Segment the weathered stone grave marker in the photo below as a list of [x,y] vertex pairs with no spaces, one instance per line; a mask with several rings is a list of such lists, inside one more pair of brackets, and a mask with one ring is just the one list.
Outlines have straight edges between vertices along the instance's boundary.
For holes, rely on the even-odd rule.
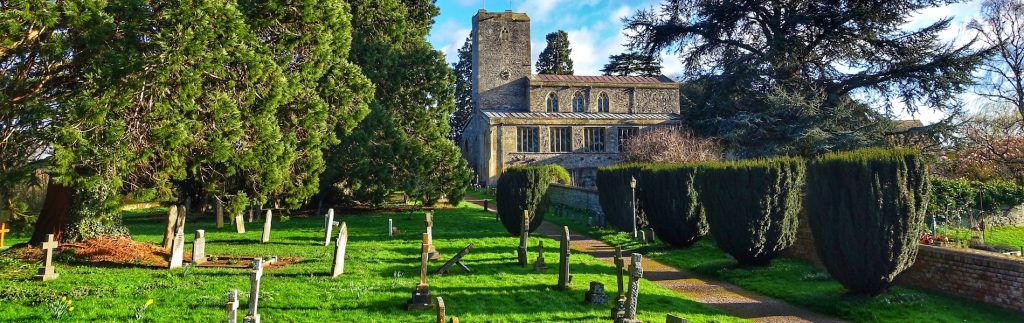
[[215,199],[216,224],[217,229],[222,229],[224,226],[223,203],[223,202],[219,197]]
[[47,281],[55,279],[59,276],[55,271],[55,268],[52,261],[54,249],[58,247],[58,242],[54,240],[54,234],[47,234],[47,241],[42,244],[42,249],[46,252],[44,267],[39,269],[38,274],[34,278],[38,280]]
[[649,228],[645,230],[647,233],[646,238],[648,239],[646,240],[648,243],[652,243],[656,242],[656,236],[655,231],[653,228]]
[[560,256],[559,269],[558,288],[562,290],[567,290],[571,284],[572,276],[570,273],[569,261],[570,251],[570,238],[568,226],[563,226],[562,238],[560,245]]
[[234,216],[234,222],[236,229],[236,233],[244,233],[246,232],[245,227],[245,223],[243,217],[243,213],[239,213]]
[[544,256],[544,240],[540,240],[538,247],[538,255],[534,265],[534,272],[539,273],[546,272],[547,268]]
[[205,253],[205,230],[197,230],[193,243],[192,258],[192,262],[197,265],[205,263],[207,261]]
[[263,272],[263,258],[255,258],[253,261],[252,272],[250,278],[251,287],[250,288],[250,294],[248,302],[248,311],[247,315],[242,321],[246,323],[260,323],[260,316],[258,313],[258,302],[261,279]]
[[185,224],[187,216],[187,209],[185,205],[179,205],[178,208],[178,215],[176,219],[176,221],[175,230],[179,230],[183,232],[184,232]]
[[238,297],[238,289],[231,289],[227,294],[227,298],[228,300],[226,305],[227,323],[237,323],[237,311],[239,306]]
[[672,314],[667,314],[666,319],[666,323],[687,323],[687,320],[684,319],[680,317],[676,316]]
[[272,219],[272,211],[268,209],[266,212],[261,241],[263,243],[269,242],[270,238],[271,227]]
[[388,221],[388,237],[391,238],[392,238],[395,232],[393,224],[393,219],[389,218]]
[[8,228],[6,223],[0,223],[0,248],[3,248],[5,245],[4,241],[6,233],[10,232],[10,229]]
[[338,237],[336,241],[334,260],[334,264],[332,270],[332,277],[336,277],[344,273],[344,264],[348,238],[347,225],[344,221],[340,226]]
[[632,253],[631,258],[630,277],[627,294],[627,298],[624,316],[616,319],[615,323],[643,323],[636,317],[637,307],[638,288],[639,283],[638,282],[643,276],[643,269],[641,264],[642,258],[642,254]]
[[426,310],[433,309],[433,304],[426,274],[427,270],[428,254],[429,246],[427,233],[424,233],[421,248],[421,257],[420,280],[416,286],[412,294],[412,298],[407,303],[407,310]]
[[472,271],[460,261],[462,258],[471,251],[474,246],[475,245],[471,243],[461,251],[454,257],[450,259],[435,272],[435,275],[442,275],[447,274],[451,265],[454,264],[458,266],[466,273],[470,273]]
[[325,220],[325,231],[324,246],[328,246],[330,242],[332,236],[332,232],[334,224],[334,212],[333,208],[330,208],[327,213]]
[[622,251],[621,247],[617,246],[615,248],[614,263],[616,267],[618,294],[615,302],[615,306],[612,308],[611,317],[613,320],[621,317],[625,315],[625,304],[626,298],[624,292],[624,282],[623,280],[625,264],[624,259],[622,256]]
[[183,264],[184,240],[184,232],[182,228],[175,231],[174,237],[171,248],[171,253],[169,261],[169,269],[181,268]]
[[599,282],[591,281],[588,292],[585,295],[585,302],[592,305],[603,305],[608,304],[609,301],[608,296],[605,292],[604,285]]
[[176,205],[171,205],[168,210],[167,222],[161,246],[166,249],[170,248],[174,238],[177,221],[178,213]]
[[255,210],[255,206],[254,206],[248,210],[248,223],[253,223],[255,215],[254,214]]
[[524,267],[528,265],[527,253],[528,243],[529,227],[530,223],[529,216],[529,211],[524,210],[521,224],[520,233],[520,243],[517,251],[518,253],[518,261],[519,265]]
[[436,298],[437,302],[437,310],[436,323],[447,323],[446,318],[446,310],[444,302],[442,297],[438,297]]
[[433,243],[432,235],[433,215],[433,211],[428,210],[425,215],[426,232],[428,239],[428,260],[439,260],[439,254],[436,249]]
[[646,244],[647,242],[646,230],[641,230],[637,233],[639,233],[638,238],[639,241]]

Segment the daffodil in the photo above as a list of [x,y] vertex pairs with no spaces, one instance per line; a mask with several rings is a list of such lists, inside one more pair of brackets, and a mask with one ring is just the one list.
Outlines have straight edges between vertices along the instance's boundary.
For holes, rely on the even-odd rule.
[[67,299],[66,296],[62,296],[61,300],[64,301],[68,300]]
[[146,306],[152,305],[154,302],[154,300],[152,299],[148,299],[146,302]]

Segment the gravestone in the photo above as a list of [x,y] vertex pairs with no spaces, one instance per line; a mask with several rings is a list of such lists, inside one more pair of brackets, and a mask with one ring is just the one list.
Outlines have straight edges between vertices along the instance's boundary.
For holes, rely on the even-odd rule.
[[539,273],[546,272],[547,268],[546,263],[544,257],[544,240],[540,240],[538,247],[538,255],[534,265],[534,272]]
[[268,209],[266,212],[261,241],[263,243],[267,243],[270,239],[270,235],[272,219],[272,211]]
[[616,267],[616,271],[618,292],[614,307],[612,308],[611,317],[612,320],[618,319],[625,315],[625,304],[626,298],[624,292],[624,283],[623,278],[625,269],[625,264],[621,248],[622,247],[615,247],[614,263]]
[[243,215],[244,214],[240,213],[234,216],[234,222],[236,229],[236,233],[244,233],[246,232],[245,228],[245,224],[243,220]]
[[4,241],[6,233],[10,232],[10,229],[8,228],[6,223],[0,223],[0,248],[2,248],[5,246]]
[[471,243],[461,251],[454,257],[450,259],[438,269],[435,273],[435,275],[442,275],[447,274],[451,265],[454,264],[458,266],[466,273],[470,273],[472,271],[462,263],[461,260],[464,256],[470,252],[475,245]]
[[517,251],[518,253],[518,261],[519,265],[524,267],[528,265],[527,254],[528,243],[529,227],[529,211],[524,210],[521,224],[520,233],[520,243]]
[[175,230],[181,231],[184,235],[184,231],[187,214],[187,209],[185,205],[178,205],[178,215],[176,219],[177,222],[175,226]]
[[255,208],[256,207],[253,207],[249,209],[248,216],[248,223],[253,223],[255,215],[254,216]]
[[569,262],[570,252],[570,240],[569,231],[567,226],[563,226],[562,238],[560,244],[560,256],[559,269],[558,288],[566,291],[571,283],[572,277],[570,274]]
[[183,262],[184,236],[183,229],[176,231],[172,244],[170,257],[169,261],[169,265],[168,269],[182,268]]
[[243,320],[244,323],[260,323],[260,317],[258,313],[258,302],[261,278],[263,273],[263,258],[254,258],[252,265],[252,272],[250,278],[251,287],[250,288],[250,294],[248,302],[248,311],[247,315]]
[[45,281],[56,279],[59,275],[55,272],[55,268],[52,261],[54,249],[58,246],[58,242],[54,240],[54,234],[47,234],[47,241],[43,243],[41,247],[46,252],[44,267],[39,269],[38,273],[34,278],[38,280]]
[[170,249],[174,238],[177,221],[178,213],[176,205],[173,205],[168,208],[167,222],[161,246],[166,249]]
[[336,241],[334,260],[334,264],[332,270],[332,277],[336,277],[344,273],[344,263],[348,237],[347,226],[345,222],[342,222],[339,231],[339,235]]
[[221,230],[224,226],[223,205],[223,204],[222,200],[220,198],[216,198],[215,206],[216,218],[216,227]]
[[604,285],[599,282],[591,281],[589,290],[585,295],[585,302],[591,305],[603,305],[608,304],[609,301],[608,296],[605,292]]
[[639,234],[637,238],[640,241],[638,242],[647,243],[646,232],[645,230],[641,230],[637,233]]
[[454,316],[453,316],[450,322],[451,323],[459,323],[459,321],[458,317]]
[[653,228],[648,228],[645,230],[647,233],[646,238],[647,236],[647,242],[652,243],[656,242],[656,236],[655,232]]
[[643,323],[636,317],[637,307],[638,288],[639,283],[638,282],[643,276],[643,269],[641,264],[642,258],[642,254],[633,253],[631,256],[630,276],[627,294],[627,298],[624,316],[616,319],[615,323]]
[[441,296],[436,298],[437,302],[437,310],[436,323],[447,323],[446,318],[446,310],[444,302]]
[[427,267],[429,246],[427,233],[424,232],[421,247],[421,257],[420,280],[413,291],[411,299],[407,301],[407,310],[428,310],[433,309],[433,302],[426,275]]
[[327,213],[325,220],[325,231],[324,246],[328,246],[330,242],[332,236],[332,232],[334,224],[334,212],[333,208],[330,208]]
[[429,247],[428,248],[428,260],[439,260],[439,254],[436,249],[433,243],[432,235],[433,215],[433,211],[427,211],[425,215],[426,232],[427,234]]
[[192,262],[197,265],[201,264],[206,262],[205,247],[205,230],[197,230],[193,244],[192,257]]
[[228,292],[227,297],[228,300],[226,305],[227,323],[237,323],[237,311],[239,306],[238,297],[238,289],[233,289]]
[[672,314],[667,314],[666,319],[666,323],[687,323],[687,320],[684,319],[679,317]]
[[489,211],[489,200],[484,199],[486,200],[482,201],[484,202],[484,204],[483,206],[485,211]]
[[393,237],[394,233],[393,219],[389,218],[388,221],[388,237],[391,238]]

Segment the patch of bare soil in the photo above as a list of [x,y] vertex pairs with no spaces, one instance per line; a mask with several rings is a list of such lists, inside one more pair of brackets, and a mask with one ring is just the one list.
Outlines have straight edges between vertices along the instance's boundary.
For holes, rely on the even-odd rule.
[[75,243],[67,243],[60,246],[61,251],[72,250],[76,261],[87,263],[120,266],[166,267],[168,263],[169,252],[163,248],[149,243],[139,242],[124,237],[103,237]]

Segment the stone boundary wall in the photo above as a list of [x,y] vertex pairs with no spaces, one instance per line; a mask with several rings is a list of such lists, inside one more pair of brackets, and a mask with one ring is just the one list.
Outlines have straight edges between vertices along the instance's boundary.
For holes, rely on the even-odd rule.
[[598,193],[596,189],[562,185],[560,184],[551,184],[547,192],[551,205],[562,205],[571,208],[596,214],[603,214],[599,201]]

